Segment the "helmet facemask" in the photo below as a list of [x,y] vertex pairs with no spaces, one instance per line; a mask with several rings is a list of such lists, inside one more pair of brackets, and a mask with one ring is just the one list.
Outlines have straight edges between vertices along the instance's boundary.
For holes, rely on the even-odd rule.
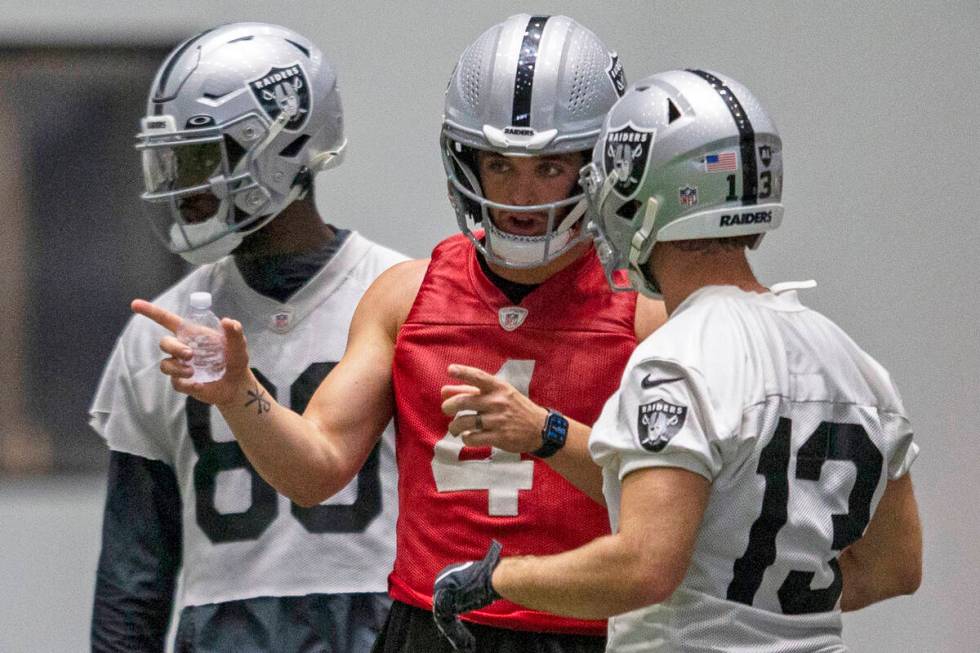
[[[442,156],[447,175],[450,200],[456,213],[459,228],[489,261],[508,268],[519,269],[539,267],[559,257],[591,236],[582,224],[587,202],[583,192],[578,192],[564,199],[540,204],[512,205],[490,200],[484,194],[477,170],[477,154],[475,149],[443,137]],[[512,234],[496,227],[490,210],[506,211],[510,213],[544,213],[547,217],[547,225],[543,234],[538,236]],[[474,230],[484,227],[484,241],[480,239]]]
[[[137,150],[141,150],[146,191],[141,195],[152,223],[171,251],[182,254],[203,248],[228,235],[238,236],[221,247],[229,252],[240,242],[241,236],[261,227],[271,216],[269,209],[273,197],[258,181],[254,163],[286,123],[283,115],[267,127],[256,115],[244,116],[231,124],[194,129],[175,130],[173,116],[153,116],[142,119],[143,130],[138,136]],[[251,138],[254,143],[249,149],[243,150],[235,136]]]

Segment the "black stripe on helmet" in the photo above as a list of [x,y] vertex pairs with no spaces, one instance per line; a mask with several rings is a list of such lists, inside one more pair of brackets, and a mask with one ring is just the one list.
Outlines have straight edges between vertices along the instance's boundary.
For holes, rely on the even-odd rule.
[[532,16],[528,22],[521,45],[515,78],[512,114],[512,125],[529,127],[534,73],[538,52],[538,48],[545,24],[550,16]]
[[158,104],[171,100],[176,95],[169,97],[165,97],[164,92],[172,70],[178,60],[184,52],[188,50],[190,46],[215,29],[213,28],[204,31],[188,39],[175,50],[166,61],[161,72],[159,83],[153,101],[158,105],[156,108],[158,114],[161,108]]
[[753,205],[757,203],[758,185],[757,167],[755,149],[755,133],[749,117],[738,99],[731,89],[721,80],[707,71],[696,69],[687,69],[687,71],[700,77],[710,84],[725,104],[732,116],[739,133],[740,157],[742,165],[742,196],[741,200],[743,205]]

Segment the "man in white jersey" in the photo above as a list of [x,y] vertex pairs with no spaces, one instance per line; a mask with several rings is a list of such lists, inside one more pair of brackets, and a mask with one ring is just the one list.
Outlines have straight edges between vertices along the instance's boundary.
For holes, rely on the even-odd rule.
[[602,468],[613,533],[574,551],[550,557],[501,558],[498,545],[482,561],[447,567],[435,583],[435,611],[440,620],[502,597],[528,607],[588,618],[610,617],[608,651],[843,651],[840,613],[917,589],[921,573],[921,531],[908,470],[918,451],[901,399],[887,372],[828,319],[800,304],[792,283],[767,289],[755,278],[744,253],[781,222],[781,141],[766,112],[742,85],[723,75],[702,70],[678,70],[651,76],[631,86],[608,114],[587,175],[598,242],[611,285],[614,271],[627,270],[632,288],[665,301],[670,319],[634,351],[617,392],[608,401],[590,436],[590,452]]
[[[172,605],[182,607],[176,637],[177,651],[314,651],[340,653],[369,651],[388,613],[387,576],[394,558],[394,527],[397,509],[392,427],[387,427],[356,478],[332,500],[305,509],[280,495],[255,472],[217,410],[175,391],[159,371],[161,329],[148,320],[132,320],[118,340],[91,408],[91,424],[111,448],[109,481],[92,624],[92,651],[162,651]],[[380,273],[405,258],[350,231],[325,224],[314,205],[312,185],[315,174],[338,163],[344,146],[342,111],[334,69],[310,40],[281,26],[240,22],[206,31],[180,44],[164,61],[153,83],[139,141],[147,187],[143,198],[166,247],[199,266],[155,301],[179,314],[185,312],[192,291],[211,292],[216,312],[238,314],[251,347],[253,371],[270,395],[299,412],[344,352],[351,316],[363,293]]]

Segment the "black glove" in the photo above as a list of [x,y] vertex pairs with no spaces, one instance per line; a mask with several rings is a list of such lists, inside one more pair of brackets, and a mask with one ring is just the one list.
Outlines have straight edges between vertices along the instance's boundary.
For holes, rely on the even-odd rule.
[[492,586],[491,580],[493,571],[499,563],[502,545],[494,540],[483,560],[452,564],[444,568],[436,577],[433,595],[433,614],[436,625],[457,652],[472,653],[475,649],[475,638],[458,618],[459,614],[486,606],[501,598]]

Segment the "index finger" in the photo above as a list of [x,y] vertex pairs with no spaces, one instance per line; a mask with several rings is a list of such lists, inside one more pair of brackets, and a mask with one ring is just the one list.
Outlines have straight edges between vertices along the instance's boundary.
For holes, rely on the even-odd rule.
[[459,364],[451,364],[448,369],[450,376],[476,387],[483,391],[491,391],[498,385],[499,381],[496,377],[478,368]]
[[182,321],[181,317],[163,308],[141,299],[136,299],[131,302],[131,308],[133,312],[144,316],[150,319],[174,333],[179,327]]

